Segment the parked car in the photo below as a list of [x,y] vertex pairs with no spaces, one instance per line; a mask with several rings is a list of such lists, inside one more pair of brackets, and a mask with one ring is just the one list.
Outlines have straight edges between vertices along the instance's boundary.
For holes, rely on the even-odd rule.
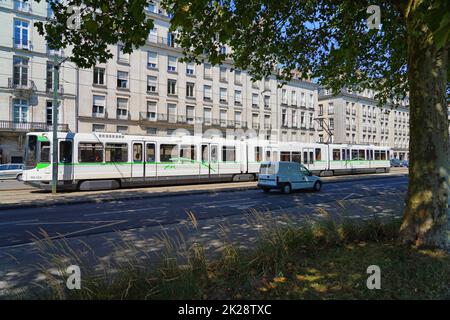
[[262,189],[264,192],[268,192],[272,189],[277,189],[286,194],[290,194],[293,190],[306,189],[312,189],[316,191],[321,191],[322,181],[318,176],[314,176],[305,166],[297,162],[279,161],[281,162],[265,162],[261,163],[259,176],[258,177],[258,187]]
[[2,164],[4,165],[0,165],[0,179],[13,179],[22,180],[23,164]]
[[393,167],[401,167],[401,161],[395,158],[394,158],[390,160],[390,166]]

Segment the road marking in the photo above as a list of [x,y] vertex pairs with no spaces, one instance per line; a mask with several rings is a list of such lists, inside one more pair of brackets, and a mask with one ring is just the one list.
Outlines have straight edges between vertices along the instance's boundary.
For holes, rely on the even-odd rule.
[[0,225],[7,225],[16,224],[21,225],[23,223],[30,222],[34,222],[38,221],[37,219],[33,219],[31,220],[24,220],[12,221],[0,223]]
[[352,194],[349,194],[340,200],[346,200],[352,196],[355,195],[359,195],[355,193],[350,193]]
[[131,213],[139,211],[160,210],[158,209],[168,209],[165,207],[152,207],[150,208],[131,209],[124,210],[110,211],[99,212],[99,213],[84,214],[84,216],[89,217],[87,216],[92,216],[105,215],[117,213]]

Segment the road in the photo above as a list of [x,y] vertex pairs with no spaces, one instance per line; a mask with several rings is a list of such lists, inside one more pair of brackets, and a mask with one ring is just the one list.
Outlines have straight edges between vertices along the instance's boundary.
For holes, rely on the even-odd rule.
[[324,184],[321,192],[317,193],[308,191],[296,192],[287,196],[275,191],[266,194],[259,190],[248,190],[244,191],[211,193],[131,200],[125,200],[110,202],[58,205],[49,207],[7,210],[0,211],[0,248],[29,243],[34,237],[41,238],[40,230],[45,230],[51,237],[56,239],[62,237],[71,238],[89,235],[102,234],[144,227],[175,224],[187,219],[187,212],[191,212],[196,216],[197,220],[201,220],[242,214],[251,210],[273,210],[285,208],[293,208],[316,204],[375,196],[385,194],[404,193],[407,188],[407,177],[388,177],[381,179],[337,182]]

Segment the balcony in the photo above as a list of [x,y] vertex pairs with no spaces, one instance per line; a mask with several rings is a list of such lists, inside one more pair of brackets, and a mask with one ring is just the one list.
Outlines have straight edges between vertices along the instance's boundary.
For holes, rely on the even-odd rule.
[[31,51],[32,49],[32,42],[29,40],[17,39],[13,38],[13,45],[14,49],[24,50]]
[[[34,122],[22,122],[8,121],[0,120],[0,131],[10,131],[19,132],[42,131],[52,131],[53,126],[46,123]],[[68,124],[58,124],[58,131],[65,132],[69,131]]]
[[238,128],[246,128],[247,124],[245,121],[237,121],[221,119],[214,118],[194,117],[187,117],[184,115],[175,115],[164,113],[142,112],[140,114],[140,122],[165,123],[169,123],[178,124],[181,126],[192,126],[196,124],[201,124],[205,126],[219,127]]
[[163,45],[174,48],[180,48],[180,46],[176,43],[174,38],[173,37],[171,38],[162,37],[154,35],[149,35],[147,39],[148,44],[149,43],[153,43]]
[[17,91],[30,95],[34,92],[37,91],[34,81],[26,79],[25,80],[16,78],[8,78],[8,88]]

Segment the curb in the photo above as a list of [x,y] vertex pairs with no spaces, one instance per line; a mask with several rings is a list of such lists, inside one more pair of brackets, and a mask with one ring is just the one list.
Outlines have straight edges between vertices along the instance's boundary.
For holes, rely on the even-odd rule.
[[[204,194],[222,192],[238,192],[240,191],[255,190],[259,188],[256,186],[249,186],[247,187],[230,187],[214,190],[199,190],[177,191],[166,193],[161,192],[145,194],[144,195],[136,196],[130,195],[130,196],[102,198],[92,199],[66,199],[56,200],[53,202],[44,202],[28,204],[22,204],[0,205],[0,211],[19,209],[40,208],[76,204],[99,203],[104,203],[125,200],[136,200],[156,198],[161,198],[179,196]],[[337,179],[330,181],[323,180],[324,184],[329,184],[341,182],[348,182],[370,180],[376,180],[388,178],[407,177],[408,173],[399,173],[397,174],[393,174],[381,176],[377,175],[372,177],[368,176],[358,177],[357,175],[353,176],[352,175],[334,176]],[[344,179],[338,179],[341,177],[349,177]]]

